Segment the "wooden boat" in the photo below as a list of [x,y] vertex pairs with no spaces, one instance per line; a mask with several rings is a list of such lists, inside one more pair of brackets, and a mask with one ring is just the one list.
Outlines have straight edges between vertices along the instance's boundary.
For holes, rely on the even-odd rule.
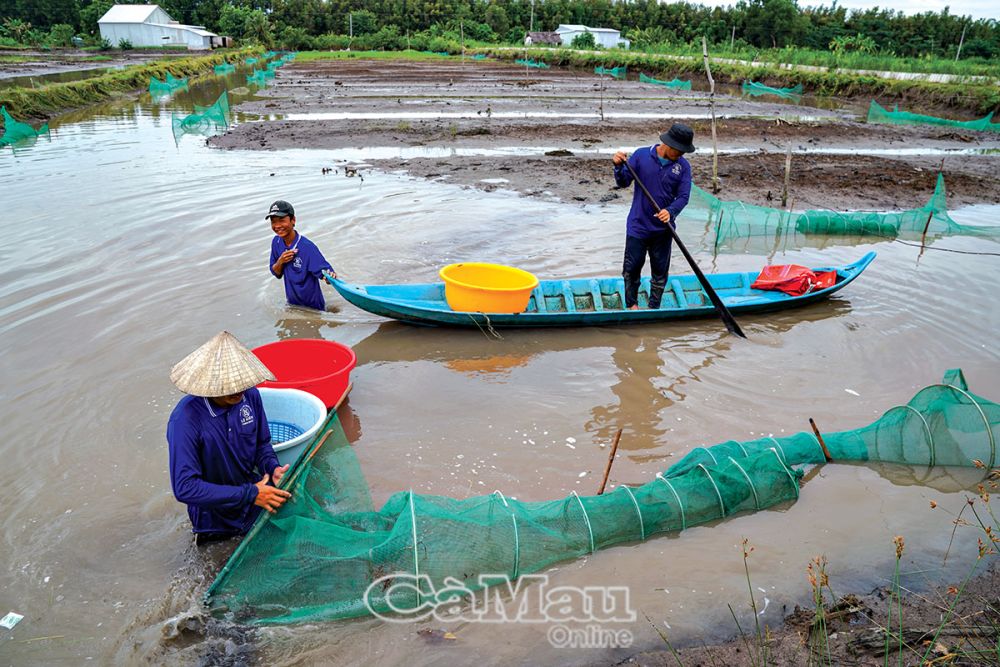
[[[623,278],[612,277],[541,281],[532,293],[527,309],[519,313],[454,312],[446,303],[443,283],[374,285],[363,286],[348,284],[338,279],[326,279],[347,301],[368,312],[406,322],[429,325],[476,327],[527,327],[603,325],[656,322],[675,319],[717,316],[715,310],[694,274],[670,276],[659,309],[646,309],[650,278],[642,278],[639,296],[640,310],[624,310]],[[806,305],[828,298],[854,280],[875,259],[876,253],[870,252],[854,263],[838,267],[817,267],[814,272],[837,271],[837,281],[833,286],[795,297],[782,292],[757,290],[750,287],[759,274],[753,272],[713,274],[706,276],[725,304],[734,315],[774,311]]]

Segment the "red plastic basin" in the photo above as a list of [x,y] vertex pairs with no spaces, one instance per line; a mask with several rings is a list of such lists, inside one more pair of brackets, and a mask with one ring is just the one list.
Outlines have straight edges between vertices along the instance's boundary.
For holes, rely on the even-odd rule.
[[350,382],[350,373],[356,364],[356,355],[350,347],[336,342],[320,339],[290,339],[262,345],[252,351],[271,371],[278,380],[261,383],[259,387],[294,388],[309,392],[322,400],[328,409],[334,406],[344,394]]

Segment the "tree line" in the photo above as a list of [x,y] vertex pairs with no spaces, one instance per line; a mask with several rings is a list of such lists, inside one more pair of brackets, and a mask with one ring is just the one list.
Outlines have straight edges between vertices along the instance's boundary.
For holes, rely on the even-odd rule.
[[[1000,25],[997,21],[954,15],[947,10],[909,15],[878,7],[855,11],[836,6],[800,7],[795,0],[740,0],[731,7],[708,7],[687,2],[663,3],[655,0],[238,0],[159,0],[158,4],[181,23],[201,25],[221,34],[288,48],[336,48],[348,34],[375,48],[398,48],[402,44],[431,37],[460,38],[485,42],[521,43],[527,30],[550,31],[565,23],[618,29],[638,49],[696,43],[705,35],[711,44],[748,46],[761,49],[791,47],[850,50],[908,57],[955,57],[961,41],[961,57],[989,59],[1000,56]],[[114,0],[0,0],[0,39],[20,41],[34,32],[34,38],[58,26],[92,38],[98,33],[97,20],[114,4]]]

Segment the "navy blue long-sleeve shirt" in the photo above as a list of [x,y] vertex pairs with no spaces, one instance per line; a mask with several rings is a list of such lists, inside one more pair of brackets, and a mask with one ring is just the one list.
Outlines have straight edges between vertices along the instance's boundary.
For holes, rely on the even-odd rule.
[[[323,270],[333,271],[332,267],[315,244],[300,234],[296,233],[296,239],[291,248],[285,246],[284,240],[277,236],[273,237],[269,263],[270,272],[277,278],[283,279],[287,300],[289,304],[307,307],[325,311],[325,303],[320,282]],[[297,250],[296,258],[282,266],[282,275],[278,276],[273,270],[273,266],[284,251],[293,248]]]
[[255,485],[265,473],[272,475],[279,463],[271,444],[271,436],[259,391],[253,387],[246,391],[240,404],[227,408],[219,407],[204,397],[186,396],[175,407],[168,422],[167,433],[172,490],[177,500],[186,504],[194,533],[243,534],[250,528],[261,509],[254,505],[258,491]]
[[[688,203],[692,182],[690,163],[682,156],[675,161],[665,160],[666,164],[662,164],[654,146],[638,148],[627,160],[660,207],[669,211],[671,223],[676,227],[676,219]],[[642,239],[665,232],[665,226],[655,215],[653,207],[640,187],[635,186],[632,204],[627,220],[627,235]],[[633,183],[632,174],[623,163],[614,167],[614,175],[618,187],[627,187]]]

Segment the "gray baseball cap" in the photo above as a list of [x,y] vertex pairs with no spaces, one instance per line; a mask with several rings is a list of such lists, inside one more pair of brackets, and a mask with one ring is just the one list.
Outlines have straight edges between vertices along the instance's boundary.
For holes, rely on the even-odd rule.
[[265,218],[269,219],[272,217],[282,217],[286,216],[293,217],[295,216],[294,208],[289,202],[282,200],[276,200],[271,205]]

